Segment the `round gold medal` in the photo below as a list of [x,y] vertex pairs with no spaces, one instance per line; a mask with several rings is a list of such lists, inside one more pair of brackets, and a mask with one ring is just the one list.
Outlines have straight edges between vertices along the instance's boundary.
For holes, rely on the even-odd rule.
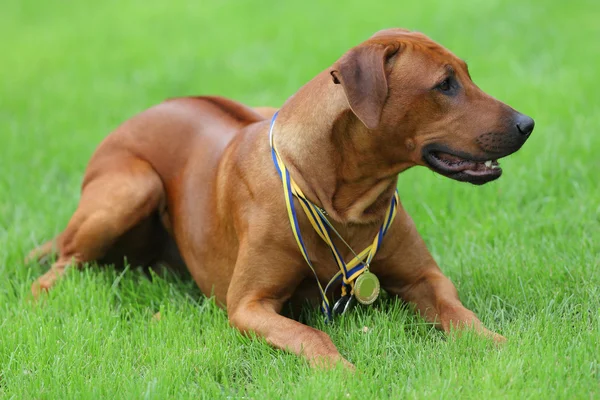
[[378,279],[376,275],[368,271],[364,271],[356,280],[354,286],[354,294],[356,298],[361,304],[368,305],[372,304],[377,298],[380,292],[380,284]]

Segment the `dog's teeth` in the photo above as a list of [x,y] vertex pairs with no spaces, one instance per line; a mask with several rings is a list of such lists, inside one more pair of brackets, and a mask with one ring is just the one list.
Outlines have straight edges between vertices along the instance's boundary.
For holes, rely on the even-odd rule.
[[485,162],[485,165],[488,169],[489,168],[492,166],[492,162],[493,161],[489,160]]
[[490,168],[495,169],[499,169],[500,168],[499,165],[495,164],[497,165],[492,165],[492,167]]

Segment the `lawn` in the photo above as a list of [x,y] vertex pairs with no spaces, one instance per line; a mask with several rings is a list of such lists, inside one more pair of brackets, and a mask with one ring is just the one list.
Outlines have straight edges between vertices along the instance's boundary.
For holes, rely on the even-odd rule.
[[[3,0],[0,10],[0,266],[0,397],[17,399],[162,398],[345,399],[406,398],[476,399],[489,398],[591,399],[600,397],[600,96],[598,82],[600,59],[600,7],[595,0],[553,1],[454,0],[322,2],[186,1],[115,1],[42,2],[31,0]],[[536,119],[536,131],[521,151],[503,161],[504,175],[500,180],[481,187],[451,181],[418,167],[399,177],[400,196],[444,272],[455,282],[466,306],[476,312],[486,325],[509,338],[501,350],[472,335],[449,341],[400,304],[389,299],[357,310],[327,327],[316,310],[309,314],[310,323],[328,332],[344,356],[355,364],[359,372],[352,377],[340,370],[314,371],[301,359],[242,336],[228,326],[226,313],[201,295],[190,280],[171,277],[146,277],[134,267],[123,272],[104,267],[71,272],[41,305],[30,303],[30,284],[45,268],[23,265],[24,253],[62,230],[77,204],[83,170],[97,143],[123,120],[164,98],[192,94],[219,94],[253,105],[278,105],[348,49],[381,28],[400,26],[422,31],[468,61],[472,76],[482,89]],[[151,317],[160,310],[160,321]]]

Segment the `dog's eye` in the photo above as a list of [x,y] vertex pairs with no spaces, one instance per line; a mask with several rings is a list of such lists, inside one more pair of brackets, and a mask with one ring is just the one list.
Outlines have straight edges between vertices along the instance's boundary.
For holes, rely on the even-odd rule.
[[452,89],[452,85],[451,78],[449,77],[447,78],[439,84],[438,83],[437,89],[442,92],[445,93],[447,93],[451,91]]

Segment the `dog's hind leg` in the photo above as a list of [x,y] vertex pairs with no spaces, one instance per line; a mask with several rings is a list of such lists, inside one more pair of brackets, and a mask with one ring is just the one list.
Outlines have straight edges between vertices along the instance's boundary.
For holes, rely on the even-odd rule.
[[58,241],[58,257],[47,272],[32,285],[32,292],[36,297],[43,290],[48,290],[65,272],[68,266],[81,266],[82,263],[95,261],[103,257],[117,239],[134,227],[156,210],[164,192],[161,180],[152,167],[147,162],[128,155],[121,158],[111,160],[110,166],[96,169],[96,174],[88,172],[91,179],[84,184],[81,199],[78,207]]

